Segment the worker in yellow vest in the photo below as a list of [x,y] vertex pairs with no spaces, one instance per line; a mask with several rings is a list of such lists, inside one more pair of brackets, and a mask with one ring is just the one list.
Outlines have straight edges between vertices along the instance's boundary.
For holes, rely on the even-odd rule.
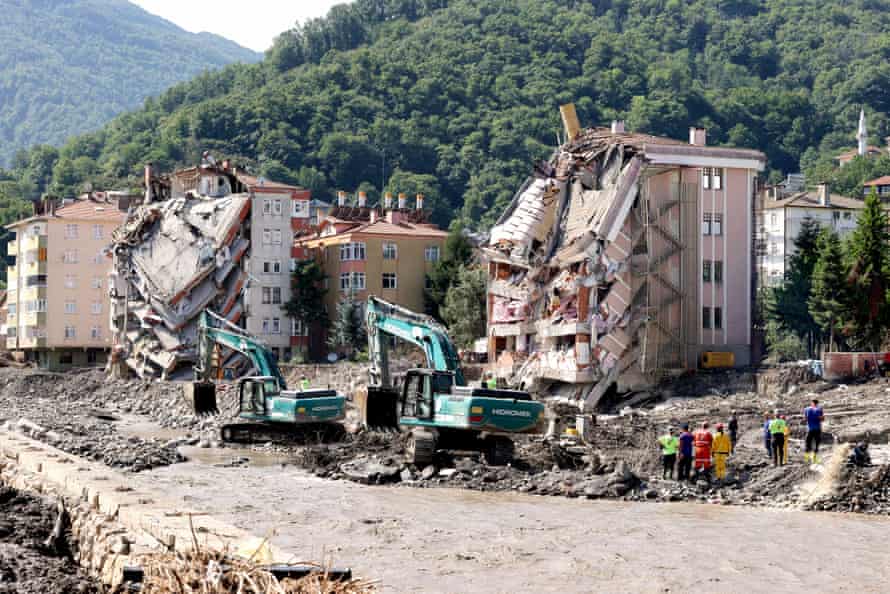
[[780,466],[785,464],[785,459],[784,455],[785,451],[785,430],[788,424],[782,419],[778,410],[776,410],[768,426],[772,442],[772,454],[773,466]]
[[674,471],[679,445],[679,438],[677,437],[675,429],[671,427],[666,435],[661,436],[657,441],[661,447],[662,451],[663,473],[662,478],[667,478],[672,480],[674,475]]
[[310,389],[310,384],[311,386],[309,379],[304,375],[302,375],[301,378],[300,383],[300,387],[301,391],[306,391]]
[[714,459],[715,475],[718,480],[723,480],[726,476],[726,461],[732,450],[732,442],[729,435],[724,432],[724,424],[718,423],[716,427],[717,431],[713,438],[712,445],[712,454]]
[[787,416],[783,414],[781,417],[785,423],[784,438],[784,449],[783,464],[787,464],[789,459],[789,452],[790,436],[791,432],[790,427],[787,422]]
[[493,390],[497,389],[497,380],[493,373],[494,372],[488,372],[487,381],[486,379],[485,386],[487,388]]

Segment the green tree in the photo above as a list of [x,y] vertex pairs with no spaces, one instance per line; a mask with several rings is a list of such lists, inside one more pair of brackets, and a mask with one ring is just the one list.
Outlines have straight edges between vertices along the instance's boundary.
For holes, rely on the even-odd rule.
[[355,356],[357,352],[361,351],[367,342],[367,336],[363,308],[351,293],[342,297],[338,304],[334,318],[328,330],[327,344],[332,350],[344,352],[351,357]]
[[327,291],[323,287],[325,275],[320,265],[314,260],[301,260],[296,262],[296,266],[291,279],[291,298],[282,307],[287,316],[299,322],[304,328],[308,329],[329,323],[324,303],[324,297]]
[[466,349],[472,347],[473,343],[477,338],[485,336],[486,328],[486,308],[480,305],[485,303],[486,293],[486,275],[484,269],[460,266],[456,272],[454,284],[448,289],[441,311],[441,315],[447,326],[452,339],[458,347]]
[[438,319],[443,319],[440,310],[445,301],[448,290],[457,280],[458,271],[469,264],[473,257],[473,246],[460,226],[454,225],[445,241],[442,257],[433,267],[430,272],[426,289],[424,295],[425,309],[426,313]]
[[785,275],[782,285],[774,290],[773,297],[767,305],[768,321],[773,321],[783,330],[793,332],[806,346],[808,353],[814,355],[819,328],[811,314],[808,305],[811,292],[813,271],[818,257],[818,247],[820,228],[819,223],[808,217],[802,221],[800,231],[794,242],[795,252],[787,261]]
[[836,340],[844,325],[844,321],[849,314],[849,298],[847,290],[847,272],[844,261],[841,241],[835,233],[829,230],[823,230],[819,239],[818,259],[814,268],[811,294],[808,301],[810,313],[822,332],[822,336],[828,338],[828,352],[835,350],[837,344]]
[[852,324],[849,338],[852,346],[860,350],[876,350],[880,348],[882,337],[888,321],[888,306],[887,297],[888,281],[888,228],[888,218],[876,193],[874,189],[865,199],[864,208],[857,222],[857,226],[849,242],[849,254],[851,266],[852,296]]

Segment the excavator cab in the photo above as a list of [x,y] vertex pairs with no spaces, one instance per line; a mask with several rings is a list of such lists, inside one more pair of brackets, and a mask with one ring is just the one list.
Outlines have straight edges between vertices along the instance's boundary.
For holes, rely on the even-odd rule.
[[249,377],[239,380],[239,412],[257,415],[264,415],[267,411],[267,399],[271,397],[276,397],[280,395],[280,389],[276,379],[271,377]]

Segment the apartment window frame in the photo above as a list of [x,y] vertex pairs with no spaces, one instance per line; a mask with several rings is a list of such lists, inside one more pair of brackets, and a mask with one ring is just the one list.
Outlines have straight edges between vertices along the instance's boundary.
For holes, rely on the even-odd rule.
[[272,320],[272,324],[271,328],[272,330],[271,334],[281,334],[281,319],[275,316]]
[[77,276],[72,274],[67,274],[64,278],[64,287],[67,289],[75,289],[77,285]]
[[722,222],[723,224],[723,217],[722,213],[713,213],[711,223],[711,235],[716,236],[723,236]]
[[713,318],[713,329],[718,330],[723,330],[723,324],[722,307],[714,307],[712,312]]
[[398,260],[398,244],[391,242],[385,242],[382,244],[383,260]]
[[93,301],[91,305],[91,314],[94,315],[101,315],[102,313],[102,302],[100,301]]
[[78,251],[75,247],[71,249],[66,249],[63,254],[63,263],[68,264],[78,264]]
[[707,236],[711,235],[711,231],[712,215],[709,211],[702,214],[702,235]]
[[269,332],[271,325],[271,319],[269,318],[263,318],[262,321],[262,333],[265,334],[269,334]]
[[714,284],[723,284],[723,261],[719,260],[712,261],[712,276]]
[[283,213],[282,203],[281,199],[274,199],[272,202],[272,215],[276,217],[281,217]]
[[706,329],[711,329],[711,308],[708,306],[702,306],[702,328],[708,330]]
[[382,288],[386,290],[394,290],[398,288],[397,274],[392,272],[383,272],[381,281],[382,283]]
[[706,190],[711,189],[711,175],[712,168],[702,168],[702,188]]
[[66,300],[64,303],[64,311],[66,315],[77,315],[77,304],[76,300]]
[[76,335],[76,327],[74,326],[66,325],[64,328],[64,340],[76,340],[77,336]]
[[366,290],[366,276],[364,272],[352,272],[351,285],[351,289],[357,291],[361,291]]
[[65,239],[79,239],[79,226],[76,224],[70,223],[65,225],[65,230],[64,235]]
[[723,168],[713,168],[712,171],[712,175],[711,186],[713,190],[718,191],[723,190],[724,184],[724,178],[725,174]]
[[702,283],[712,283],[712,260],[702,260]]
[[282,287],[272,287],[271,296],[271,303],[279,306],[282,302]]
[[263,245],[271,245],[272,237],[272,230],[263,228],[262,233],[262,241]]
[[340,261],[364,261],[366,258],[366,251],[367,247],[365,242],[351,242],[339,245]]
[[91,340],[97,341],[102,339],[101,332],[101,326],[92,326],[91,329],[90,336]]
[[310,218],[310,206],[308,200],[292,200],[292,218]]
[[101,289],[103,285],[103,282],[101,277],[93,277],[92,280],[91,285],[92,289]]
[[95,224],[92,226],[93,232],[93,240],[104,240],[104,227],[99,224]]
[[271,207],[271,200],[267,198],[263,200],[263,215],[267,216],[271,215],[272,210]]
[[351,288],[351,273],[345,272],[340,274],[340,292],[348,292]]
[[425,247],[424,253],[424,257],[426,262],[434,263],[440,261],[441,257],[441,250],[440,246],[436,245],[430,245]]
[[272,245],[282,245],[282,231],[279,229],[272,229]]
[[263,286],[261,289],[261,304],[267,305],[272,303],[272,287],[267,286]]
[[297,337],[302,336],[308,336],[308,329],[307,325],[304,325],[302,321],[295,318],[291,318],[291,336]]

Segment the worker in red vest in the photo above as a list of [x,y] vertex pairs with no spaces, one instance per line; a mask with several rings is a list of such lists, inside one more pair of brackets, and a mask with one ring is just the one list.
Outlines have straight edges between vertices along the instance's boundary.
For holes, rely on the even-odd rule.
[[696,478],[703,473],[706,479],[710,480],[710,472],[712,461],[712,452],[711,452],[713,437],[708,428],[709,426],[707,422],[703,422],[700,429],[694,433],[694,467]]

